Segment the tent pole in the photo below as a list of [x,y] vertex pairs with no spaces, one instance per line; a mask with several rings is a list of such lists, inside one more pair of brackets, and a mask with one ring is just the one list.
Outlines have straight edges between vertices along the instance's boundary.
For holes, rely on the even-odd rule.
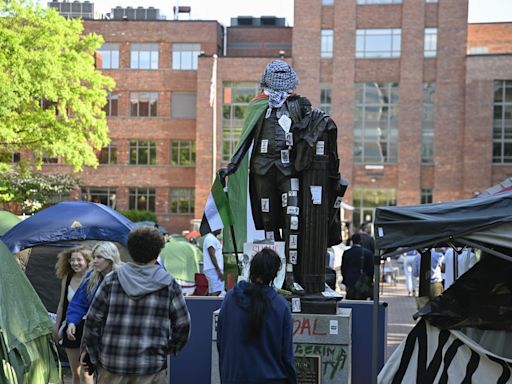
[[378,361],[378,342],[379,336],[378,332],[379,330],[378,326],[379,322],[379,293],[380,271],[380,251],[376,248],[374,258],[374,275],[373,298],[372,328],[372,369],[371,376],[372,380],[371,383],[376,384],[378,372],[377,373]]

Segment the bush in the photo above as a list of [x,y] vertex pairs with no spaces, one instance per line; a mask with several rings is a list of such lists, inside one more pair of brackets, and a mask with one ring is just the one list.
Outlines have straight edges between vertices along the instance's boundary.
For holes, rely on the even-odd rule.
[[148,221],[152,221],[156,223],[157,222],[156,215],[155,213],[150,211],[144,210],[131,210],[121,211],[122,210],[118,211],[133,222]]

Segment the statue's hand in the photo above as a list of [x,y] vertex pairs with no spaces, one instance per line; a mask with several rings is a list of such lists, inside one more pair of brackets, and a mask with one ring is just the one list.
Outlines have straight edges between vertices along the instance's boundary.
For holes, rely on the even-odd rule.
[[225,180],[226,177],[234,173],[235,169],[233,166],[229,165],[226,167],[220,168],[218,171],[219,177],[222,179],[220,180]]

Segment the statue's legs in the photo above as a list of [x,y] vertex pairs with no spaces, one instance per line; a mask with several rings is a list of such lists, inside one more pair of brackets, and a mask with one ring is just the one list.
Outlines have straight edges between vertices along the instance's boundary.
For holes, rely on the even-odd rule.
[[276,167],[272,167],[266,175],[253,175],[254,188],[259,204],[266,239],[278,241],[285,240],[286,266],[286,275],[285,284],[286,288],[291,288],[294,280],[293,275],[294,267],[297,263],[298,257],[299,231],[300,226],[299,221],[300,214],[299,207],[299,179],[295,177],[286,176],[281,173]]

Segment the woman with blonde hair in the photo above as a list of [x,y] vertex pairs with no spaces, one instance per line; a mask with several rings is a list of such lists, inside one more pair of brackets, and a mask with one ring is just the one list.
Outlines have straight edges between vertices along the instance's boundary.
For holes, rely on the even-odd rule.
[[[101,241],[96,244],[92,250],[93,261],[92,262],[93,270],[87,273],[69,305],[66,314],[67,329],[66,333],[68,340],[77,341],[80,345],[81,335],[77,332],[81,327],[76,325],[82,323],[91,303],[95,293],[101,282],[106,275],[117,268],[121,265],[120,255],[118,249],[114,243],[106,241]],[[81,383],[92,383],[92,376],[82,370],[81,374]],[[73,381],[73,384],[79,384],[80,381]]]
[[[57,310],[56,327],[56,337],[59,342],[64,348],[67,354],[73,378],[73,383],[79,383],[80,370],[79,353],[80,343],[75,340],[73,341],[68,339],[63,331],[66,325],[66,321],[63,321],[63,316],[66,312],[67,308],[87,271],[89,264],[92,261],[91,250],[82,246],[78,246],[63,251],[58,254],[55,268],[57,277],[61,278],[61,291],[60,298]],[[82,333],[81,327],[77,332]]]

